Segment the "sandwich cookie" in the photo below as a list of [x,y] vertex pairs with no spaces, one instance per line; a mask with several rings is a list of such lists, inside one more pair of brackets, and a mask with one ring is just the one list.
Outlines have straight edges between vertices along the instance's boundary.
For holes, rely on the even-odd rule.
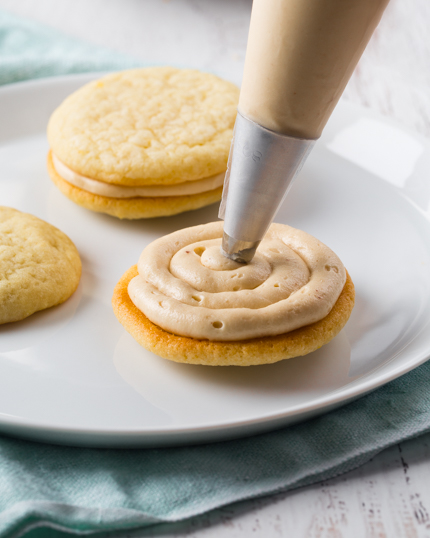
[[81,206],[121,218],[135,219],[171,215],[212,204],[220,199],[236,114],[239,91],[235,85],[210,74],[199,71],[162,67],[129,70],[112,74],[86,85],[68,97],[53,113],[48,124],[48,137],[50,148],[47,165],[50,178],[66,196]]

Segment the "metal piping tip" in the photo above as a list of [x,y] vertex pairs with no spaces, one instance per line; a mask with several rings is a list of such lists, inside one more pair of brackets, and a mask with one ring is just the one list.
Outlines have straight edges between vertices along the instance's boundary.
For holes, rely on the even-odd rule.
[[219,217],[224,219],[224,232],[222,251],[225,256],[233,260],[245,263],[250,263],[259,244],[263,238],[296,175],[303,164],[315,141],[291,137],[268,130],[238,113],[234,133],[224,187]]
[[252,242],[239,240],[231,237],[224,231],[222,243],[221,252],[228,258],[240,263],[249,263],[254,256],[257,248],[261,241]]

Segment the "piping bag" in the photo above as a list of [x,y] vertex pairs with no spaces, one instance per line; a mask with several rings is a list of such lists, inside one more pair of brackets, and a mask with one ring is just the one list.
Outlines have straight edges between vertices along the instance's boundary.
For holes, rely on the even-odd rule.
[[219,216],[224,222],[224,232],[221,250],[226,257],[249,264],[291,185],[325,126],[385,9],[389,0],[254,0],[252,10],[242,86]]

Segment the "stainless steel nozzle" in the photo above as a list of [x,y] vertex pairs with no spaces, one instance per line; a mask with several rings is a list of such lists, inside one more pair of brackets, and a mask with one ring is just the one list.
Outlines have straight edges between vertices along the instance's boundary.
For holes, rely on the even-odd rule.
[[291,137],[273,132],[250,120],[238,113],[236,121],[219,216],[224,219],[224,233],[222,247],[224,255],[236,261],[247,262],[251,261],[259,244],[263,238],[296,175],[300,170],[315,141]]

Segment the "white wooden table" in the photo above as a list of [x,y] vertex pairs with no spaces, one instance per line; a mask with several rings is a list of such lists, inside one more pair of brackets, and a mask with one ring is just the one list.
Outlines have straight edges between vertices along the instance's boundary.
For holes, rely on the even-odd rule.
[[[160,526],[132,536],[160,536],[206,538],[241,537],[335,538],[352,537],[387,538],[396,537],[415,538],[430,537],[430,434],[390,448],[359,469],[323,483],[298,490],[224,508],[213,513],[170,527]],[[0,0],[0,8],[46,23],[78,38],[124,52],[156,64],[187,66],[213,71],[240,84],[241,79],[252,0],[37,0]],[[430,137],[430,0],[392,0],[386,13],[347,88],[345,97],[394,118],[420,133]]]

